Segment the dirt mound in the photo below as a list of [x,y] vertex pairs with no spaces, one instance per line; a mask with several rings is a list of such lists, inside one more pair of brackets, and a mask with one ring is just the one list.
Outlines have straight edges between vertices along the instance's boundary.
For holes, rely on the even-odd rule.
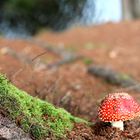
[[125,126],[124,128],[125,130],[123,132],[118,129],[114,128],[111,127],[109,123],[97,122],[91,126],[91,129],[84,126],[85,125],[80,124],[76,124],[72,132],[68,135],[70,140],[71,139],[78,140],[78,139],[87,140],[87,139],[90,140],[121,140],[130,139],[139,140],[140,136],[140,128],[139,130],[140,124],[140,120],[134,120],[130,121],[126,121],[124,125]]

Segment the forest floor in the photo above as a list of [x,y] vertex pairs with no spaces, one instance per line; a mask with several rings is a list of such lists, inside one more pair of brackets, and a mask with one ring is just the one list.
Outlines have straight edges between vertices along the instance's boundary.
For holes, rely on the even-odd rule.
[[91,27],[78,27],[72,28],[63,32],[56,33],[49,31],[42,31],[32,38],[26,39],[22,39],[18,38],[14,39],[9,39],[2,37],[0,39],[0,72],[6,74],[10,81],[20,88],[26,91],[32,95],[48,101],[57,106],[64,108],[74,115],[96,123],[91,129],[79,124],[75,124],[74,130],[68,135],[69,139],[78,140],[79,135],[82,140],[109,140],[131,139],[140,140],[140,128],[139,130],[140,123],[139,119],[131,121],[127,121],[125,124],[125,130],[123,133],[120,131],[110,127],[108,124],[98,122],[97,111],[100,101],[106,94],[116,92],[127,92],[135,98],[140,104],[140,91],[134,91],[132,86],[125,88],[119,85],[111,84],[102,78],[99,78],[89,73],[87,69],[91,66],[98,66],[107,67],[113,70],[131,77],[137,81],[140,81],[140,64],[139,66],[140,58],[140,21],[129,21],[116,24],[110,23],[103,25]]

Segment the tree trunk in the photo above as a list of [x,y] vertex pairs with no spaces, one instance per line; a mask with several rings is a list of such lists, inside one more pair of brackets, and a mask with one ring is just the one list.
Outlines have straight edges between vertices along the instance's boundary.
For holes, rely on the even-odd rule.
[[122,0],[122,4],[123,18],[125,20],[132,20],[133,18],[133,11],[132,13],[133,10],[132,5],[133,1],[131,0]]
[[133,10],[132,8],[133,12],[134,18],[140,18],[140,0],[133,0],[132,7],[133,5]]

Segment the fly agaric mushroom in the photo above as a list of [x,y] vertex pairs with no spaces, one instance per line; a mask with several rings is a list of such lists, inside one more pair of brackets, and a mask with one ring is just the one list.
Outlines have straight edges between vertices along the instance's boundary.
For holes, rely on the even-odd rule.
[[110,122],[112,126],[121,129],[119,130],[124,130],[123,121],[130,120],[140,115],[140,105],[135,101],[133,97],[126,93],[113,93],[115,94],[110,94],[105,97],[102,101],[98,111],[98,115],[100,120],[104,122]]

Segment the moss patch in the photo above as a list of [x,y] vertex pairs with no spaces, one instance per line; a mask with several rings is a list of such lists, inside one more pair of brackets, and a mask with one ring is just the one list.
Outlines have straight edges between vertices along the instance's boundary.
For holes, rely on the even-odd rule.
[[88,50],[92,50],[98,48],[107,48],[110,47],[106,44],[102,43],[98,44],[94,44],[93,42],[87,42],[84,46],[84,48]]
[[58,139],[66,136],[66,132],[71,130],[73,127],[74,122],[80,122],[87,123],[87,122],[81,119],[75,117],[63,109],[61,108],[58,109],[51,104],[49,103],[33,97],[29,95],[25,92],[21,90],[20,90],[10,83],[6,78],[6,77],[0,74],[0,109],[1,109],[5,110],[12,119],[16,120],[16,121],[24,131],[31,133],[34,138],[37,139],[43,139],[52,135]]
[[122,72],[119,76],[120,79],[125,80],[131,80],[132,78],[128,75],[123,73]]
[[93,62],[93,60],[89,58],[88,59],[87,57],[83,59],[84,64],[87,65],[87,66],[92,64]]

